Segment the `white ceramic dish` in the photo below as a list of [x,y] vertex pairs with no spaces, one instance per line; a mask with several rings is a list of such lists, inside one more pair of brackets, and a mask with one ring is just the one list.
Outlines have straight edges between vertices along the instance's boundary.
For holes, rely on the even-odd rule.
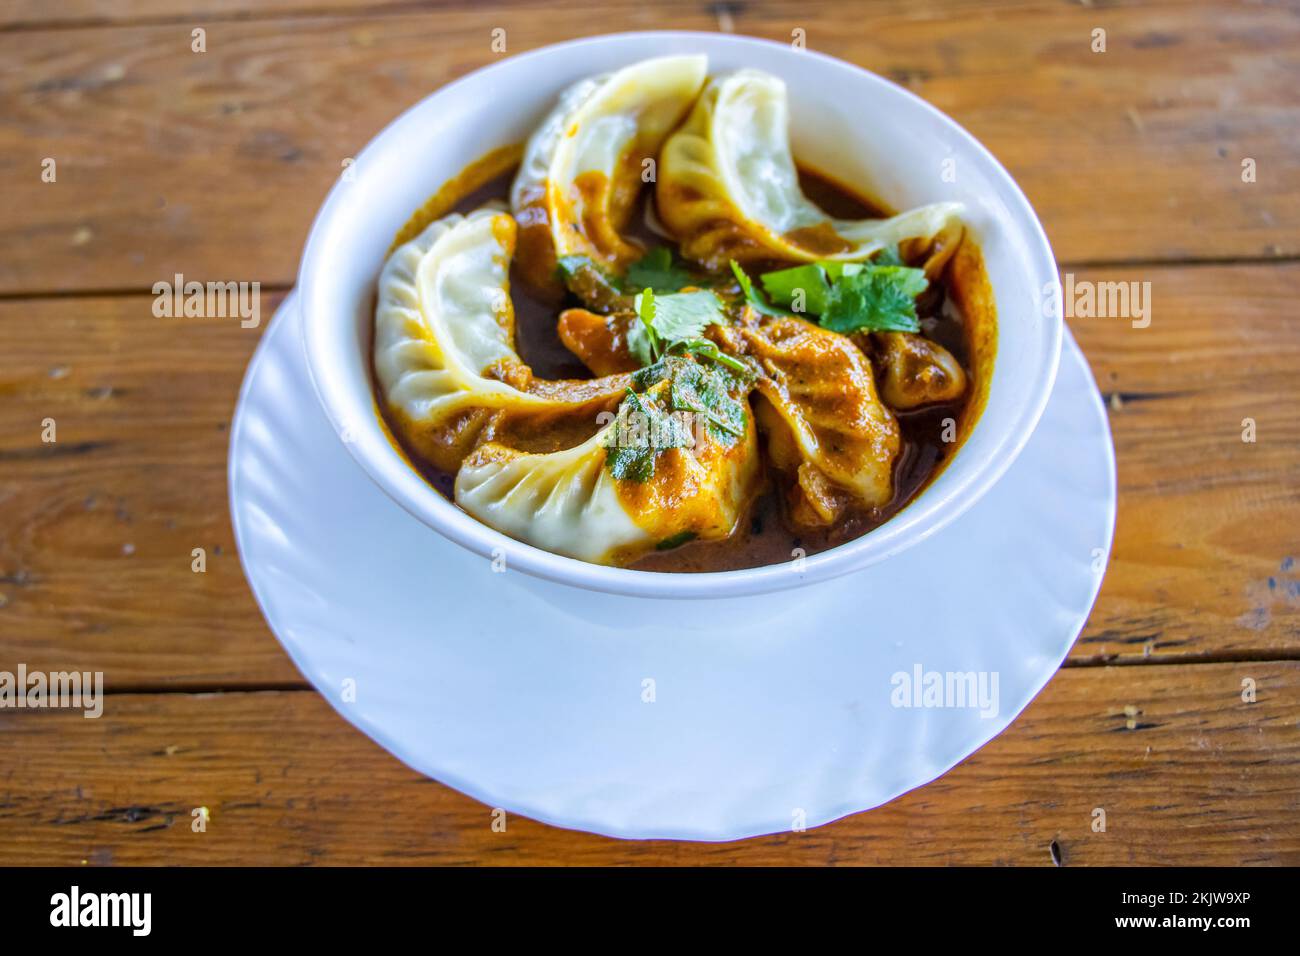
[[[311,229],[299,275],[307,359],[323,408],[354,458],[386,493],[423,522],[478,555],[503,557],[508,567],[567,585],[640,597],[736,597],[821,582],[894,556],[934,534],[983,497],[1015,459],[1037,425],[1056,374],[1062,337],[1061,309],[1042,304],[1042,293],[1056,284],[1056,268],[1050,246],[1028,202],[1002,166],[971,136],[924,101],[875,75],[820,54],[753,38],[697,33],[639,33],[591,38],[541,49],[482,69],[432,94],[394,121],[356,158],[351,179],[335,185]],[[575,80],[654,56],[689,52],[707,53],[711,73],[753,65],[781,76],[789,87],[796,157],[903,208],[951,198],[966,203],[965,220],[981,246],[998,309],[998,349],[986,408],[969,438],[940,476],[898,516],[859,539],[791,565],[700,575],[653,573],[592,565],[522,544],[476,521],[434,491],[394,450],[375,417],[369,351],[375,281],[394,235],[411,214],[445,182],[492,149],[524,141],[560,91]]]
[[[343,716],[412,767],[484,802],[555,825],[622,837],[727,840],[820,824],[879,804],[935,778],[1001,731],[1049,680],[1072,644],[1097,594],[1111,541],[1115,504],[1114,461],[1106,416],[1085,362],[1070,339],[1041,425],[998,485],[953,524],[887,562],[802,590],[707,602],[648,600],[595,593],[492,568],[395,506],[348,456],[310,391],[293,295],[267,330],[248,371],[232,427],[229,470],[232,517],[241,560],[267,621],[302,672]],[[999,708],[988,718],[969,708],[893,707],[892,676],[920,664],[927,671],[999,674]],[[716,607],[718,615],[697,615],[702,603]]]

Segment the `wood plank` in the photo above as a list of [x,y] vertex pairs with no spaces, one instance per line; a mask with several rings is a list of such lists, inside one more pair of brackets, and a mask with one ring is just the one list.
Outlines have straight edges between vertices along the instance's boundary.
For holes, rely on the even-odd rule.
[[[411,771],[350,727],[314,693],[110,696],[98,721],[67,711],[0,710],[0,864],[302,864],[306,863],[493,864],[1051,864],[1054,842],[1062,865],[1235,865],[1300,863],[1300,799],[1294,785],[1300,766],[1300,663],[1065,669],[1005,734],[943,778],[880,809],[812,830],[722,845],[617,841],[555,829],[509,816],[505,832],[492,832],[490,809]],[[205,833],[191,832],[192,810],[207,806],[212,819]],[[1258,682],[1257,703],[1243,703],[1240,686],[1247,676]],[[1095,808],[1105,809],[1106,832],[1092,831]]]
[[58,4],[45,0],[0,0],[0,30],[113,26],[146,22],[189,20],[195,25],[230,19],[264,18],[282,16],[339,13],[367,10],[374,12],[438,6],[425,0],[406,2],[399,0],[200,0],[59,0]]
[[[0,302],[0,354],[5,355],[0,390],[0,651],[0,660],[53,670],[74,666],[105,671],[110,685],[299,682],[297,672],[269,633],[243,577],[229,522],[225,474],[230,423],[244,369],[262,330],[241,328],[238,319],[156,319],[148,297]],[[57,443],[41,443],[42,421],[55,419]],[[282,294],[263,296],[263,323],[268,321]],[[206,550],[206,573],[193,572],[193,548]]]
[[[1074,660],[1197,655],[1216,657],[1300,653],[1300,425],[1299,336],[1291,316],[1300,266],[1080,270],[1081,282],[1150,283],[1150,327],[1136,329],[1127,318],[1082,318],[1069,320],[1108,402],[1117,455],[1120,505],[1113,556],[1098,604],[1072,655]],[[1255,442],[1243,441],[1246,419],[1255,422]]]
[[[584,2],[538,15],[531,6],[217,22],[208,29],[208,53],[191,53],[186,23],[0,33],[0,98],[8,121],[0,127],[0,162],[9,213],[0,229],[8,253],[0,263],[0,292],[144,289],[177,271],[194,278],[289,283],[313,212],[346,159],[401,110],[455,77],[492,60],[490,29],[505,26],[511,53],[570,38],[618,29],[718,27],[718,8],[700,4],[626,4]],[[917,16],[900,16],[896,5],[845,18],[839,4],[738,4],[729,15],[735,30],[787,41],[795,27],[806,29],[809,45],[900,80],[967,126],[1004,161],[1038,207],[1063,262],[1288,256],[1300,255],[1300,167],[1293,162],[1299,126],[1300,21],[1282,7],[1244,3],[1096,8],[1059,3],[991,8],[962,4],[918,8]],[[1107,53],[1089,51],[1091,29],[1108,29]],[[58,182],[40,181],[45,157],[58,160]],[[1257,163],[1258,183],[1241,182],[1242,159]]]
[[[266,628],[244,582],[228,521],[225,474],[228,428],[244,366],[260,333],[227,319],[154,319],[147,296],[0,302],[0,562],[0,666],[17,661],[48,671],[71,666],[105,671],[112,687],[227,687],[300,683],[300,678]],[[1105,393],[1127,396],[1111,415],[1118,453],[1121,502],[1115,550],[1098,605],[1072,657],[1077,661],[1300,656],[1300,568],[1287,560],[1300,558],[1299,421],[1292,412],[1300,403],[1300,339],[1288,317],[1292,291],[1300,281],[1300,264],[1274,266],[1081,270],[1079,281],[1151,281],[1153,308],[1151,327],[1136,330],[1124,319],[1071,320]],[[40,443],[41,421],[50,416],[57,422],[58,444]],[[207,573],[191,572],[191,548],[207,548]],[[1241,420],[1256,418],[1258,442],[1242,444]],[[264,322],[279,297],[266,296]]]
[[[465,0],[201,0],[63,0],[54,5],[45,0],[0,0],[0,30],[119,25],[165,21],[202,23],[230,19],[260,19],[341,15],[403,14],[418,10],[436,15],[448,8],[469,7]],[[1053,0],[875,0],[872,13],[902,16],[931,17],[978,9],[995,13],[1028,8],[1040,9],[1051,5]],[[768,9],[794,6],[787,0],[757,3],[717,3],[692,0],[661,0],[660,6],[705,9],[717,18],[720,30],[758,8]],[[552,0],[508,0],[493,6],[552,11]],[[1129,4],[1143,0],[1112,0],[1112,5]]]

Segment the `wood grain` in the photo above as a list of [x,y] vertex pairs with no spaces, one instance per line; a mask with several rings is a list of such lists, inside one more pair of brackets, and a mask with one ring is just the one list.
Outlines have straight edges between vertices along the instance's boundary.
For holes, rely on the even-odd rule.
[[[157,319],[149,296],[0,303],[0,493],[0,669],[22,660],[35,668],[61,669],[76,659],[107,673],[110,684],[177,683],[187,686],[298,681],[297,672],[270,637],[243,578],[230,527],[225,474],[229,427],[243,372],[262,332],[230,319]],[[55,421],[57,443],[42,443],[42,421]],[[206,573],[192,571],[194,548],[206,551]],[[264,296],[263,321],[268,322],[281,295]]]
[[[228,426],[246,362],[261,332],[229,319],[156,319],[147,296],[0,302],[0,352],[6,356],[0,387],[0,583],[0,663],[23,661],[33,668],[104,670],[112,687],[238,687],[302,683],[260,617],[242,575],[229,526],[225,475]],[[1272,266],[1080,270],[1078,281],[1150,281],[1153,306],[1151,327],[1134,330],[1127,319],[1070,320],[1111,404],[1121,485],[1115,552],[1098,604],[1071,658],[1078,662],[1288,657],[1300,656],[1300,566],[1282,567],[1300,554],[1300,463],[1297,459],[1300,343],[1291,327],[1290,296],[1300,278],[1300,264]],[[207,573],[191,572],[191,550],[206,548]],[[58,444],[40,442],[41,422],[56,420]],[[1257,442],[1242,443],[1242,421],[1257,420]],[[268,322],[277,297],[267,296],[262,322]]]
[[[0,175],[5,203],[0,264],[0,669],[104,670],[110,694],[99,721],[68,712],[0,710],[0,864],[261,863],[1053,864],[1123,864],[1300,864],[1300,540],[1300,338],[1293,323],[1300,264],[1300,15],[1293,1],[880,0],[869,5],[772,0],[465,3],[448,0],[0,0]],[[1066,666],[1007,732],[941,779],[882,808],[814,830],[730,844],[628,843],[563,831],[512,816],[505,833],[493,833],[489,809],[406,768],[347,724],[303,682],[264,624],[242,574],[229,525],[225,472],[229,422],[243,372],[261,333],[230,320],[153,318],[148,288],[163,278],[262,281],[264,325],[289,284],[312,216],[341,165],[397,113],[450,80],[497,58],[488,46],[491,28],[505,27],[510,55],[574,37],[631,29],[733,30],[785,42],[801,27],[809,45],[901,82],[966,126],[1004,162],[1038,209],[1066,272],[1080,281],[1150,282],[1153,322],[1143,330],[1120,318],[1070,318],[1108,403],[1118,459],[1120,506],[1114,552],[1098,604]],[[211,808],[208,832],[191,832],[191,809]],[[190,52],[193,27],[206,29],[208,53]],[[40,441],[43,419],[56,420],[58,443]],[[44,158],[57,160],[57,183],[40,181]],[[192,548],[205,549],[207,573],[191,571]],[[1258,683],[1258,702],[1242,702],[1244,679]],[[1095,29],[1106,29],[1107,52],[1090,51]],[[1095,808],[1106,810],[1107,831],[1092,831]],[[1242,181],[1244,159],[1255,161],[1257,182]]]
[[[1300,663],[1249,664],[1063,670],[1008,731],[938,781],[877,810],[816,829],[727,844],[635,843],[567,832],[509,816],[505,832],[493,832],[490,809],[408,769],[348,725],[314,692],[110,696],[98,721],[67,712],[0,711],[0,864],[299,864],[303,863],[682,864],[1017,864],[1051,866],[1054,841],[1062,865],[1157,863],[1233,865],[1300,863],[1300,834],[1293,825],[1300,803],[1295,784],[1300,768]],[[192,811],[201,806],[211,811],[207,832],[192,832]],[[1249,676],[1258,686],[1256,703],[1242,702],[1242,681]],[[1105,810],[1105,832],[1092,831],[1095,808]]]
[[[1,228],[0,293],[58,290],[143,290],[178,271],[192,278],[290,283],[312,213],[348,158],[400,111],[451,79],[497,58],[489,46],[491,28],[506,28],[509,54],[612,29],[667,28],[718,29],[720,7],[701,4],[583,4],[539,12],[530,4],[212,22],[205,54],[192,53],[188,22],[124,25],[108,29],[39,29],[0,33],[0,174],[6,183],[7,215]],[[793,28],[805,29],[809,45],[899,80],[964,124],[1005,162],[1040,211],[1060,258],[1066,262],[1296,256],[1300,251],[1300,167],[1293,161],[1300,124],[1300,19],[1285,7],[1242,3],[1091,8],[1058,2],[1014,4],[992,9],[964,2],[923,6],[904,17],[894,5],[846,16],[838,3],[726,5],[731,29],[788,42]],[[1091,53],[1091,30],[1107,29],[1107,52]],[[41,182],[43,159],[57,160],[58,182]],[[1242,183],[1241,162],[1254,159],[1259,181]]]
[[[33,30],[52,27],[75,28],[162,22],[189,23],[198,25],[229,20],[307,18],[345,14],[423,13],[435,17],[449,8],[464,7],[463,0],[198,0],[60,0],[56,5],[48,0],[0,0],[0,30]],[[508,6],[550,9],[551,0],[510,0]],[[502,6],[495,0],[488,0],[483,7]],[[671,4],[679,0],[660,0]]]
[[[200,0],[61,0],[56,6],[45,0],[0,0],[0,30],[29,30],[55,27],[76,28],[164,21],[201,23],[233,19],[263,19],[306,18],[352,14],[360,15],[424,13],[433,17],[463,5],[463,0]],[[873,0],[871,14],[930,18],[975,10],[999,15],[1008,11],[1051,8],[1053,0]],[[715,17],[719,30],[735,24],[736,17],[782,8],[782,4],[748,0],[715,3],[692,0],[660,0],[658,5],[675,12],[685,9],[703,9]],[[555,5],[551,0],[486,0],[475,7],[552,11]],[[1128,6],[1148,0],[1111,0],[1106,6]],[[1164,0],[1164,5],[1195,5],[1197,0]],[[617,2],[605,9],[617,9]]]
[[[1138,329],[1126,318],[1071,319],[1070,323],[1108,401],[1117,458],[1120,504],[1113,556],[1097,607],[1072,655],[1073,660],[1200,655],[1219,657],[1300,654],[1300,431],[1299,336],[1295,333],[1293,299],[1300,266],[1268,267],[1126,268],[1078,271],[1079,282],[1150,283],[1151,325]],[[1243,441],[1247,419],[1255,423],[1254,442]]]

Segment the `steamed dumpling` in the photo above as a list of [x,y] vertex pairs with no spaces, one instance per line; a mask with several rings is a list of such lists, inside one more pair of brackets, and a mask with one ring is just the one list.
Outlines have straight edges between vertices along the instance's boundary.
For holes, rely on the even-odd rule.
[[592,373],[599,376],[634,371],[641,366],[631,349],[632,331],[639,321],[634,313],[598,314],[582,308],[571,308],[562,312],[557,323],[557,333],[563,345],[586,365]]
[[620,502],[615,480],[605,465],[605,429],[573,448],[546,454],[526,454],[493,442],[482,444],[464,463],[455,480],[455,501],[462,509],[485,524],[522,541],[552,552],[599,563],[618,550],[643,547],[650,542],[650,534],[635,522]]
[[768,438],[768,451],[774,465],[792,479],[790,515],[796,524],[807,527],[830,526],[852,502],[871,509],[887,504],[893,496],[893,466],[900,449],[900,431],[895,417],[878,397],[870,361],[848,338],[797,318],[767,318],[737,330],[748,352],[764,371],[755,386],[761,397],[755,410]]
[[759,70],[745,69],[711,79],[683,126],[667,140],[662,150],[656,198],[659,217],[681,240],[682,253],[712,269],[724,268],[730,258],[740,261],[769,259],[854,261],[865,259],[883,248],[913,238],[928,238],[943,230],[960,212],[960,203],[939,203],[920,207],[886,220],[838,220],[830,217],[802,194],[790,146],[787,95],[783,80]]
[[393,422],[418,452],[444,471],[454,471],[490,418],[499,413],[547,416],[583,412],[614,401],[626,390],[626,375],[589,381],[549,382],[536,380],[515,350],[515,319],[509,291],[509,267],[515,244],[516,226],[509,214],[486,207],[467,216],[452,214],[429,225],[422,233],[393,252],[380,275],[375,322],[374,362],[381,392]]
[[967,389],[967,375],[958,360],[943,346],[919,334],[896,332],[876,333],[873,338],[877,346],[877,357],[882,368],[881,392],[886,402],[895,409],[911,409],[933,403],[957,401]]
[[511,206],[521,228],[521,265],[528,283],[541,291],[559,292],[554,276],[558,257],[583,256],[616,273],[641,252],[621,237],[643,183],[643,161],[654,158],[667,135],[681,120],[700,91],[706,75],[707,58],[701,54],[650,59],[614,72],[583,80],[564,91],[558,103],[531,137],[511,191]]
[[[548,453],[525,453],[493,441],[484,442],[466,459],[455,479],[455,501],[462,509],[493,528],[542,549],[596,563],[623,565],[659,545],[728,538],[758,490],[759,460],[753,416],[745,414],[742,435],[724,440],[709,427],[689,428],[681,442],[656,452],[651,476],[618,477],[610,462],[611,446],[620,434],[621,420],[616,418],[579,446]],[[662,386],[640,398],[653,401]]]

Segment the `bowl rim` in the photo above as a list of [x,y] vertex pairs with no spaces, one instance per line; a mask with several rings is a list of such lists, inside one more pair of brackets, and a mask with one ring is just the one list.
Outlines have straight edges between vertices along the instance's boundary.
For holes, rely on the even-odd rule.
[[[828,550],[790,562],[747,569],[703,573],[647,571],[604,566],[550,552],[510,537],[478,521],[439,493],[394,449],[393,456],[408,477],[396,479],[390,465],[365,453],[363,441],[343,441],[352,458],[385,493],[411,515],[469,551],[490,560],[504,559],[506,568],[570,586],[609,593],[652,598],[724,598],[800,587],[856,571],[892,556],[929,537],[955,521],[1000,479],[1024,448],[1046,408],[1058,368],[1064,327],[1056,261],[1042,224],[1016,181],[992,153],[960,124],[911,91],[864,68],[814,50],[800,49],[795,53],[842,77],[882,86],[947,129],[985,165],[1031,257],[1020,268],[1047,281],[1033,283],[1036,288],[1051,286],[1056,305],[1040,324],[1036,351],[1042,355],[1029,390],[1032,400],[1020,408],[978,465],[961,473],[943,496],[933,496],[930,484],[886,522],[863,535]],[[367,154],[377,153],[434,100],[458,95],[503,69],[518,69],[530,62],[598,46],[690,41],[750,50],[791,52],[788,44],[756,37],[695,31],[635,31],[579,38],[537,48],[478,68],[425,95],[384,126],[354,158],[360,169]],[[335,182],[312,221],[297,274],[303,309],[302,338],[311,380],[322,408],[340,436],[354,419],[348,390],[325,372],[334,360],[328,338],[314,319],[320,252],[346,199],[342,178]],[[986,418],[986,407],[972,428],[972,436]],[[994,300],[1000,328],[1004,304]],[[992,372],[995,376],[1001,353],[1001,335]],[[367,375],[374,373],[367,359]]]

